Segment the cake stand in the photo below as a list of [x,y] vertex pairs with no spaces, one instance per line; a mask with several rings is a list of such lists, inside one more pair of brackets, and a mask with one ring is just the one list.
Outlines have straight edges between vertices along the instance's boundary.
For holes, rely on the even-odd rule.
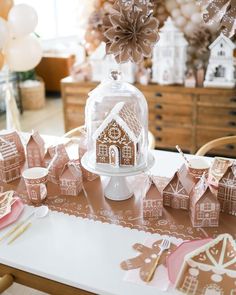
[[90,152],[88,152],[82,157],[81,162],[82,166],[87,170],[93,173],[97,174],[101,176],[106,176],[110,177],[108,184],[104,187],[104,193],[105,197],[111,200],[117,201],[121,201],[129,199],[133,196],[133,192],[129,186],[128,187],[126,176],[132,176],[140,174],[150,169],[155,164],[155,159],[151,152],[148,153],[147,163],[141,165],[137,165],[133,167],[114,167],[108,164],[97,164],[96,162],[95,155]]

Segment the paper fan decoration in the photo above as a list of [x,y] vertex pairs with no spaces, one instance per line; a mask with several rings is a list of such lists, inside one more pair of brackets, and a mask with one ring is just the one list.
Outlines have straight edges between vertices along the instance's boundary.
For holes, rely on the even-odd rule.
[[208,0],[207,3],[206,10],[207,12],[203,14],[203,20],[207,23],[211,24],[212,23],[217,22],[220,24],[221,30],[224,34],[230,38],[234,36],[236,32],[236,1],[234,0]]
[[108,54],[113,54],[118,63],[123,63],[129,61],[136,63],[142,62],[143,58],[151,56],[152,50],[155,44],[159,40],[158,29],[158,20],[152,16],[151,6],[149,1],[141,0],[132,0],[126,1],[118,0],[113,7],[113,12],[104,19],[104,25],[105,33],[104,31],[106,46],[106,50]]

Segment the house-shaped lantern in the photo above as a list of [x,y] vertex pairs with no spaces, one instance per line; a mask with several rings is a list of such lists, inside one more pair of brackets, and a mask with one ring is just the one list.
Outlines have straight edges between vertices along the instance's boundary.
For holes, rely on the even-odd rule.
[[125,102],[121,102],[116,104],[107,117],[93,135],[93,139],[96,140],[96,162],[102,164],[109,164],[113,165],[117,167],[122,166],[135,166],[138,161],[139,155],[139,142],[141,135],[142,128],[141,124],[137,119],[133,106]]
[[231,295],[236,294],[236,287],[235,283],[236,273],[236,246],[232,237],[228,234],[222,234],[215,239],[202,246],[196,250],[186,255],[181,269],[177,279],[176,286],[177,289],[185,294],[189,294],[196,295],[201,294],[206,295],[210,294],[215,295],[226,294]]
[[158,188],[158,184],[156,181],[155,176],[149,176],[146,184],[143,200],[142,199],[143,205],[143,216],[145,219],[148,218],[157,218],[162,216],[163,206],[163,201],[162,192],[160,192]]
[[82,189],[82,184],[83,186],[82,179],[82,173],[80,167],[76,163],[76,162],[71,161],[66,164],[63,169],[60,178],[60,190],[62,195],[77,196],[80,192]]
[[44,167],[44,163],[45,145],[44,141],[38,132],[36,131],[31,134],[27,144],[26,147],[27,158],[28,166],[29,168],[36,167]]
[[204,87],[214,87],[233,88],[235,85],[235,75],[234,58],[235,60],[234,54],[235,44],[228,38],[227,38],[222,32],[213,43],[209,47],[210,51],[210,57],[208,65],[204,83]]
[[20,156],[20,161],[21,163],[25,161],[25,154],[24,147],[21,140],[19,133],[16,131],[2,130],[0,133],[0,138],[1,138],[9,142],[11,142],[15,143],[17,150]]
[[21,177],[21,172],[20,155],[14,142],[10,142],[0,138],[0,180],[7,183],[12,181]]
[[58,184],[60,180],[60,176],[64,168],[64,167],[69,161],[70,160],[64,145],[62,144],[58,144],[60,145],[56,146],[56,152],[48,167],[49,172],[48,176],[48,180],[56,184]]
[[163,200],[164,206],[168,206],[177,209],[181,209],[188,210],[189,208],[190,193],[195,186],[197,182],[197,179],[192,176],[189,172],[186,166],[187,165],[183,165],[174,175],[170,180],[163,190]]
[[[115,59],[112,55],[108,55],[107,56],[105,47],[106,47],[105,43],[101,41],[101,43],[95,51],[90,55],[89,60],[92,70],[92,81],[99,82],[107,78],[108,75],[112,70],[117,69],[118,65],[115,60]],[[134,83],[135,81],[135,73],[136,69],[135,64],[129,61],[129,62],[122,64],[119,65],[119,69],[122,73],[124,77],[124,80],[130,83]]]
[[163,27],[160,30],[160,39],[154,47],[153,52],[152,78],[153,82],[156,82],[163,85],[172,84],[183,84],[185,76],[187,55],[187,46],[188,44],[184,37],[183,33],[175,26],[170,16],[165,22]]
[[236,164],[232,164],[234,165],[229,166],[219,181],[218,186],[218,192],[217,196],[220,203],[221,209],[224,212],[232,215],[236,215]]
[[192,191],[190,195],[190,216],[193,227],[218,227],[219,223],[220,204],[216,196],[212,191],[204,175],[203,175],[195,187]]

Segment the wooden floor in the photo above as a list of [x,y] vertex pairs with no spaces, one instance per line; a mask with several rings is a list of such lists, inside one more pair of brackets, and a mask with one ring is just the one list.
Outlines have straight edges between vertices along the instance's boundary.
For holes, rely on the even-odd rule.
[[[37,130],[42,134],[46,134],[60,136],[64,134],[64,126],[62,104],[62,100],[59,98],[48,98],[46,101],[46,105],[43,109],[35,111],[26,111],[20,116],[20,120],[22,131],[26,131],[30,132],[32,129]],[[17,284],[13,284],[9,289],[1,294],[6,295],[41,295],[46,294]],[[0,117],[0,129],[5,129],[5,114]]]
[[[46,102],[46,106],[42,109],[35,111],[24,111],[22,115],[20,115],[20,119],[21,127],[22,131],[26,131],[29,132],[33,129],[38,131],[42,134],[44,134],[60,136],[64,134],[64,125],[62,105],[62,100],[59,98],[47,98]],[[0,129],[4,129],[6,125],[5,124],[5,119],[6,121],[5,115],[0,115]]]

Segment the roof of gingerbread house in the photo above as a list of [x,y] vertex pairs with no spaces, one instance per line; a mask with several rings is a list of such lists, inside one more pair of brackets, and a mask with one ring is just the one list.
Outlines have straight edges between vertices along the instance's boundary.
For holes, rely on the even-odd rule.
[[59,145],[57,146],[56,147],[56,152],[51,161],[48,167],[49,170],[51,170],[55,168],[59,168],[64,167],[65,164],[70,160],[66,150],[64,146],[65,145]]
[[[163,190],[165,191],[168,186],[171,186],[172,183],[176,181],[176,185],[175,189],[174,187],[172,188],[176,190],[176,192],[183,194],[187,193],[185,194],[189,195],[194,187],[198,181],[198,180],[193,177],[189,172],[186,166],[186,165],[183,164],[178,171],[175,172],[175,173]],[[182,189],[181,190],[181,185],[184,188]]]
[[62,171],[60,178],[66,177],[65,178],[69,177],[67,178],[70,178],[71,177],[77,180],[79,180],[81,178],[82,174],[80,167],[75,162],[71,161],[71,162],[66,163]]
[[18,152],[16,146],[14,142],[10,142],[5,140],[1,138],[0,139],[0,158],[1,160],[5,160],[13,157],[18,155]]
[[222,33],[213,41],[214,42],[210,44],[209,49],[213,49],[212,48],[223,40],[224,40],[227,45],[231,48],[234,49],[236,47],[234,43],[227,37]]
[[33,131],[33,133],[31,134],[27,144],[27,146],[30,142],[31,141],[33,140],[38,146],[43,147],[44,147],[44,143],[45,144],[43,139],[40,135],[38,131]]
[[197,202],[198,202],[206,197],[210,197],[214,203],[219,203],[215,194],[212,192],[210,187],[205,176],[202,176],[202,177],[198,182],[195,187],[192,191],[190,196],[191,202],[194,206],[195,206]]
[[133,142],[137,142],[141,133],[142,129],[142,125],[141,124],[137,118],[135,113],[132,109],[132,107],[130,104],[123,102],[118,102],[113,108],[109,114],[103,122],[94,133],[93,138],[95,141],[113,119],[114,120],[120,125],[120,126],[128,135]]
[[[144,200],[152,200],[162,199],[162,194],[159,189],[159,178],[158,176],[150,175],[152,176],[148,176],[145,182],[145,195]],[[156,186],[155,187],[155,194],[153,190],[151,193],[147,193],[150,191],[152,185]]]
[[222,184],[232,186],[232,185],[236,186],[236,164],[234,163],[230,166],[229,166],[219,181],[219,184]]
[[199,270],[207,272],[210,271],[220,275],[225,274],[233,278],[236,278],[236,246],[235,242],[232,237],[232,236],[226,233],[227,234],[220,234],[217,238],[185,256],[185,261],[189,266],[198,268]]

